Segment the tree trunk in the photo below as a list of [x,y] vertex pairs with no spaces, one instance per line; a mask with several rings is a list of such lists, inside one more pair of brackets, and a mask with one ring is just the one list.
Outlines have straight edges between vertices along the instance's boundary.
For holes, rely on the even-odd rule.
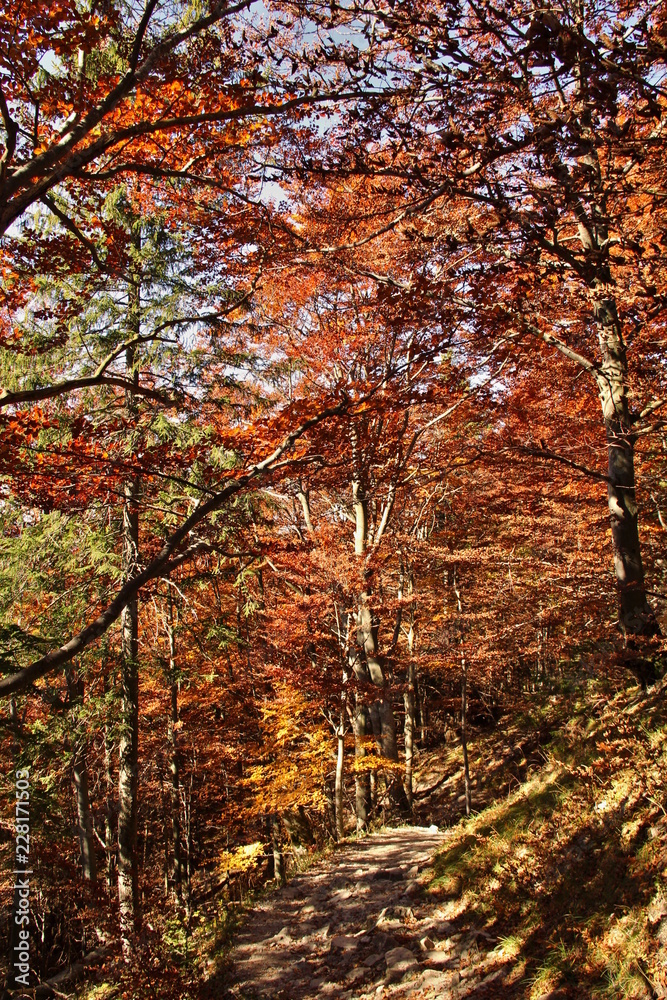
[[273,854],[273,875],[275,882],[279,885],[285,885],[286,879],[284,857],[282,846],[282,834],[280,822],[280,817],[278,813],[271,814],[271,839]]
[[[410,607],[410,622],[407,639],[408,653],[407,683],[404,695],[405,718],[404,724],[405,762],[405,791],[408,807],[412,812],[413,804],[413,778],[414,740],[416,725],[416,669],[414,661],[415,617],[413,603]],[[414,595],[414,581],[411,567],[408,576],[408,594],[411,599]]]
[[171,803],[167,804],[167,797],[164,785],[164,775],[161,765],[158,765],[160,784],[160,792],[162,808],[163,841],[164,845],[164,865],[163,869],[164,883],[164,896],[165,900],[169,898],[171,869],[171,853],[170,849],[171,837]]
[[[371,683],[382,690],[382,694],[367,708],[362,706],[362,696],[357,694],[356,712],[353,725],[355,736],[355,757],[360,761],[364,737],[374,732],[381,755],[394,762],[398,762],[398,751],[395,722],[390,699],[385,697],[386,682],[378,654],[378,625],[370,605],[370,592],[363,592],[360,597],[356,618],[357,634],[357,646],[363,650],[363,657],[355,650],[350,656],[350,662],[358,682]],[[355,533],[354,537],[355,555],[362,556],[366,551],[368,536],[368,506],[360,465],[359,443],[356,427],[351,427],[351,444],[353,467],[352,500],[355,517]],[[376,792],[376,776],[366,773],[357,775],[355,782],[355,795],[358,829],[367,827],[370,809],[374,799],[372,792]],[[403,809],[407,805],[402,784],[392,771],[388,784],[391,799]]]
[[421,682],[416,678],[416,696],[419,718],[419,736],[420,734],[419,744],[422,749],[426,749],[428,732],[428,713],[429,713],[427,692],[423,677]]
[[465,656],[461,655],[461,662],[462,669],[461,682],[461,720],[462,724],[461,733],[461,739],[463,752],[464,774],[465,806],[466,816],[469,816],[471,811],[471,795],[467,738],[467,667]]
[[97,878],[97,866],[94,843],[93,828],[89,798],[89,782],[85,752],[85,748],[79,750],[75,756],[72,766],[76,801],[82,872],[84,879],[95,882]]
[[[138,601],[135,596],[126,606],[121,617],[121,693],[122,697],[119,748],[118,876],[120,935],[123,957],[128,961],[132,950],[134,934],[138,931],[140,922],[137,849],[138,793]],[[138,512],[139,478],[135,477],[124,486],[122,567],[123,583],[137,573],[139,520]],[[129,332],[135,336],[140,332],[140,283],[136,273],[130,280],[128,291],[129,306],[128,315]],[[126,369],[133,382],[138,383],[134,347],[126,349]],[[136,398],[131,390],[126,393],[126,408],[130,418],[136,417]]]
[[181,860],[180,799],[180,788],[177,735],[178,711],[178,684],[176,672],[175,649],[175,638],[173,612],[173,600],[171,586],[168,584],[167,613],[167,626],[169,646],[170,712],[168,718],[167,731],[170,779],[171,842],[173,859],[172,876],[175,893],[181,899],[182,864]]
[[405,748],[405,790],[408,806],[412,811],[413,803],[413,770],[414,748],[414,736],[416,724],[415,715],[415,666],[411,656],[408,666],[407,688],[404,694],[405,716],[404,728]]
[[[89,783],[86,756],[87,747],[85,742],[81,745],[77,745],[72,762],[72,774],[77,815],[77,821],[83,879],[97,881],[97,868],[92,821],[89,797]],[[84,693],[84,684],[76,670],[70,667],[66,670],[70,707],[75,713],[83,703]]]
[[[357,830],[367,829],[371,808],[371,798],[370,775],[367,769],[355,771],[355,805]],[[355,743],[355,762],[358,768],[366,756],[366,738],[368,734],[369,724],[368,711],[361,699],[357,697],[356,711],[353,717],[353,728]]]
[[309,493],[306,491],[299,487],[298,498],[301,505],[307,531],[312,538],[314,535],[314,529],[311,518],[309,499]]
[[[126,960],[131,952],[133,935],[138,928],[139,910],[137,845],[138,738],[138,604],[135,598],[128,605],[122,614],[121,685],[122,698],[119,749],[118,876],[121,945]],[[136,492],[134,482],[126,491],[123,519],[123,577],[127,580],[134,571],[138,540],[138,516],[135,504]]]
[[608,292],[608,286],[601,281],[594,284],[592,294],[595,319],[602,359],[601,374],[598,379],[608,450],[608,503],[611,525],[614,565],[618,596],[619,622],[624,634],[631,636],[651,636],[660,633],[655,615],[647,601],[638,528],[638,514],[635,491],[634,452],[635,442],[629,410],[627,394],[628,373],[626,351],[615,300]]
[[[638,529],[638,514],[635,493],[634,450],[635,442],[628,398],[628,369],[626,348],[616,302],[612,290],[614,284],[609,261],[609,216],[604,176],[598,150],[598,138],[588,110],[588,53],[580,46],[574,67],[576,104],[580,111],[578,125],[581,138],[581,154],[577,159],[589,177],[589,196],[586,204],[578,198],[574,204],[580,242],[586,255],[589,272],[587,276],[602,363],[595,374],[602,407],[608,454],[608,498],[620,628],[626,636],[651,636],[661,633],[655,615],[647,601]],[[580,3],[575,23],[580,39],[585,37],[584,4]]]
[[113,768],[112,755],[113,750],[110,727],[105,725],[104,744],[105,774],[106,791],[105,802],[105,841],[106,863],[106,874],[107,886],[110,892],[114,878],[114,871],[117,859],[114,847],[114,838],[113,834],[114,822]]
[[192,885],[193,863],[192,820],[192,786],[193,782],[191,776],[189,792],[186,798],[184,810],[186,859],[185,870],[185,895],[186,917],[189,929],[192,912]]
[[345,835],[344,824],[344,736],[345,732],[344,725],[344,715],[342,710],[341,712],[340,723],[337,734],[337,754],[335,778],[335,815],[336,837],[338,842],[342,841]]
[[[469,765],[467,741],[467,664],[465,656],[462,651],[460,655],[461,665],[461,738],[463,754],[465,803],[466,816],[470,816],[471,806],[471,799]],[[461,618],[460,629],[460,640],[463,641],[464,629],[462,618],[462,604],[461,593],[458,585],[456,569],[454,569],[452,582],[459,614]]]
[[[387,684],[377,653],[377,625],[374,621],[368,602],[369,595],[365,592],[361,597],[357,620],[358,629],[357,642],[364,650],[367,675],[375,686],[382,689],[382,694],[370,706],[370,719],[380,754],[391,762],[399,761],[396,724],[390,700],[385,695]],[[407,809],[407,802],[403,786],[393,770],[389,775],[387,782],[390,798],[401,809]]]

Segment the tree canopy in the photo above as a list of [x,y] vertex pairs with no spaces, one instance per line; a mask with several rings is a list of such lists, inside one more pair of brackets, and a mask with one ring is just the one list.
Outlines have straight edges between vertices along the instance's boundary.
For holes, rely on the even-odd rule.
[[415,755],[456,728],[465,755],[465,812],[472,808],[466,734],[471,717],[492,722],[573,662],[600,675],[628,672],[648,684],[662,669],[665,598],[666,228],[667,9],[663,3],[575,0],[551,4],[478,0],[228,3],[133,0],[8,0],[0,20],[0,649],[4,771],[31,767],[41,893],[30,937],[41,979],[86,952],[95,926],[118,938],[126,963],[137,962],[141,928],[154,920],[162,887],[190,933],[195,896],[216,873],[244,882],[270,847],[274,877],[283,877],[282,848],[314,840],[313,825],[338,840],[384,813],[405,817],[413,808]]

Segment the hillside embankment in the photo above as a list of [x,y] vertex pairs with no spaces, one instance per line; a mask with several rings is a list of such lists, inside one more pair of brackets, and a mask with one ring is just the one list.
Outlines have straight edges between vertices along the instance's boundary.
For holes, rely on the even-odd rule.
[[667,818],[665,792],[667,737],[664,681],[647,692],[627,688],[615,692],[589,681],[568,694],[535,699],[512,723],[479,737],[472,753],[475,794],[473,816],[459,819],[461,780],[456,745],[422,759],[421,786],[426,793],[437,773],[451,775],[419,800],[418,814],[439,825],[388,828],[343,845],[291,880],[287,888],[264,894],[246,915],[234,947],[210,983],[211,995],[227,994],[237,1000],[271,997],[281,1000],[354,1000],[453,997],[559,998],[667,997]]

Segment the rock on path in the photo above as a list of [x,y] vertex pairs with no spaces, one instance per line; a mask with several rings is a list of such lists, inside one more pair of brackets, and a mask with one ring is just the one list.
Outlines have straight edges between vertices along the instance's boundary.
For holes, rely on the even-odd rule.
[[450,996],[458,992],[463,946],[476,947],[475,940],[465,942],[434,904],[423,899],[419,872],[426,868],[444,837],[433,828],[403,827],[372,835],[340,850],[258,904],[247,919],[231,957],[233,984],[231,995],[238,1000],[258,1000],[269,996],[275,1000],[358,1000],[381,996],[393,998]]

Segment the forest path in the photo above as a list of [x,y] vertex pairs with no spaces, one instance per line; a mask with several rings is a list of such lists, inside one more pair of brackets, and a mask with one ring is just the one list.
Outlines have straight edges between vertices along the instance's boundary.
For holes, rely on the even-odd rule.
[[420,881],[445,837],[434,828],[401,827],[374,834],[342,848],[258,903],[246,920],[231,956],[232,978],[231,996],[238,1000],[252,1000],[269,997],[279,1000],[346,1000],[422,998],[463,996],[476,990],[488,969],[480,949],[484,935],[445,918],[445,911],[425,895]]

